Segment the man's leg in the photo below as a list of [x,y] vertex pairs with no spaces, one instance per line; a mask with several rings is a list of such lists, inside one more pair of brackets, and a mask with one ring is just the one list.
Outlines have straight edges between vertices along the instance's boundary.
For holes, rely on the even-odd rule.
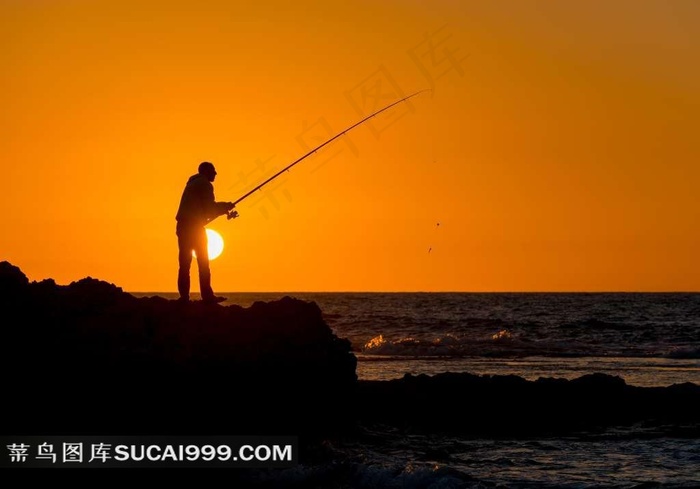
[[205,228],[196,229],[194,236],[194,250],[196,255],[198,267],[199,276],[200,292],[203,299],[211,299],[214,295],[211,285],[211,277],[208,252],[208,242]]
[[192,259],[193,242],[192,237],[192,231],[178,230],[179,265],[178,274],[178,289],[181,300],[189,300],[190,284],[190,271]]

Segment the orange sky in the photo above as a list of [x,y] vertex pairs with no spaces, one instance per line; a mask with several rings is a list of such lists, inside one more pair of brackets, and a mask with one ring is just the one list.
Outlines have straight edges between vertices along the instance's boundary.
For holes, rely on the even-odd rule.
[[52,277],[61,285],[91,275],[130,291],[176,291],[177,255],[174,217],[184,183],[202,160],[214,161],[219,173],[214,187],[218,200],[234,200],[307,151],[378,108],[419,89],[434,89],[359,127],[241,203],[236,221],[220,218],[209,226],[224,235],[225,252],[211,264],[214,291],[700,291],[700,196],[700,91],[700,3],[692,1],[541,2],[501,1],[367,1],[343,2],[5,0],[0,2],[0,85],[2,166],[0,258],[19,266],[32,281]]

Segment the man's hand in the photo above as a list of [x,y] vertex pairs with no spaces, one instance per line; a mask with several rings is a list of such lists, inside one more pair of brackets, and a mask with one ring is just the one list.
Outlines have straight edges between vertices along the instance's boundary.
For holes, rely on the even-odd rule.
[[227,202],[227,207],[229,211],[233,209],[235,207],[235,203],[229,202]]

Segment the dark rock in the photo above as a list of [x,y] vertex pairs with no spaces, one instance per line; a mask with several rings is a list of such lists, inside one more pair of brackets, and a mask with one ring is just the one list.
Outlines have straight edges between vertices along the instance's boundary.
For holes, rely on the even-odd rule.
[[29,281],[25,274],[17,267],[6,261],[2,261],[0,264],[0,305],[6,303],[10,303],[16,300],[25,293],[29,283]]
[[621,378],[603,374],[586,375],[573,380],[557,379],[543,379],[528,381],[516,376],[477,376],[466,373],[445,373],[432,376],[408,375],[401,379],[389,381],[359,381],[358,398],[365,400],[358,405],[358,417],[364,425],[391,425],[414,432],[443,433],[501,437],[559,435],[583,431],[589,432],[614,427],[629,427],[640,424],[665,428],[680,427],[687,433],[696,432],[700,424],[700,386],[691,383],[655,388],[646,388],[627,385]]
[[3,432],[22,434],[191,434],[266,435],[283,434],[315,436],[343,428],[349,423],[348,398],[354,394],[356,383],[356,361],[348,341],[337,337],[325,323],[318,305],[288,297],[268,303],[259,302],[248,308],[198,303],[183,304],[158,297],[136,298],[112,284],[89,277],[62,287],[51,280],[30,283],[19,269],[4,261],[0,266],[3,320],[0,366],[5,373]]

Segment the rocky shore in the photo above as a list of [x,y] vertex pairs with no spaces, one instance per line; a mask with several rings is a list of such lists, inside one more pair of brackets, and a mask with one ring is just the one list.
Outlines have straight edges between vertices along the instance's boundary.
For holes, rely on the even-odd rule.
[[393,381],[358,381],[356,374],[356,359],[347,340],[337,337],[324,321],[318,305],[289,297],[270,302],[257,302],[247,308],[233,305],[184,304],[158,297],[137,298],[110,283],[88,277],[65,286],[49,280],[31,283],[20,269],[5,261],[0,264],[0,306],[3,316],[1,355],[4,399],[2,433],[19,435],[82,434],[188,435],[295,435],[306,441],[337,436],[351,436],[364,426],[391,426],[406,432],[456,433],[489,436],[552,434],[637,424],[695,431],[700,423],[700,385],[686,384],[657,388],[632,387],[617,377],[592,375],[569,381],[560,379],[529,381],[513,376],[480,376],[447,373],[436,376],[409,376]]

